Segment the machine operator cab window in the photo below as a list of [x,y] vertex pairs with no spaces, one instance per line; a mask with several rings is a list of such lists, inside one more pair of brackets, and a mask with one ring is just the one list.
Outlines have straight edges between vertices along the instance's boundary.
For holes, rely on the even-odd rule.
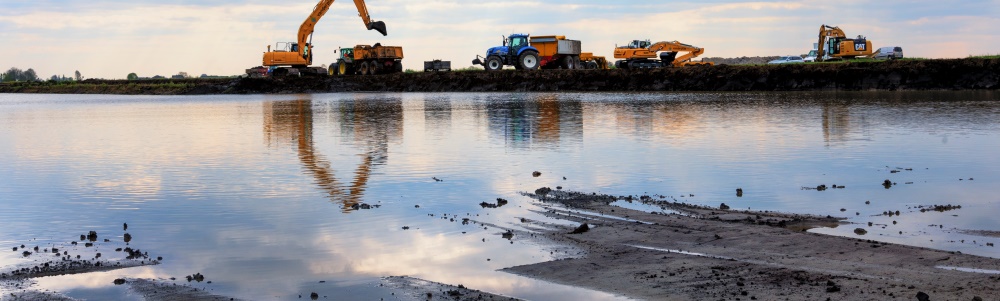
[[644,41],[640,40],[634,40],[629,44],[629,48],[638,49],[644,48],[648,48],[651,44],[652,43],[648,40]]
[[514,49],[518,49],[527,45],[527,41],[525,40],[528,38],[521,36],[523,37],[515,37],[511,38],[510,43],[510,47]]

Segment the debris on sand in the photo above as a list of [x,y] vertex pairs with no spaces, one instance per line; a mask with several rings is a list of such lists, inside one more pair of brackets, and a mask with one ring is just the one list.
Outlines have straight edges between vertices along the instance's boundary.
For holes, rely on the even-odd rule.
[[589,231],[590,229],[589,225],[587,223],[583,223],[572,231],[570,234],[580,234]]

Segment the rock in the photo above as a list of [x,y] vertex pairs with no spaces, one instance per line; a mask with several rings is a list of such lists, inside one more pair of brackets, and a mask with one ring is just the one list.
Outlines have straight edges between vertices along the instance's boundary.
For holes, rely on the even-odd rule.
[[882,184],[885,189],[887,189],[891,188],[892,184],[892,182],[890,180],[886,179]]
[[128,243],[132,240],[132,236],[128,233],[125,233],[123,238],[124,240],[124,242]]
[[538,171],[534,171],[532,174],[533,177],[539,177],[541,174],[542,173]]
[[863,235],[867,234],[867,230],[866,230],[862,228],[856,228],[854,231],[855,234],[859,235]]
[[742,197],[743,193],[743,192],[742,188],[737,188],[736,191],[736,196],[738,197]]
[[917,300],[920,301],[929,301],[929,295],[923,292],[918,292],[916,295]]
[[313,300],[315,300],[319,298],[319,297],[318,293],[314,292],[313,292],[310,294],[310,298]]
[[589,226],[587,223],[583,223],[571,232],[569,233],[572,234],[580,234],[589,231]]
[[973,297],[972,301],[982,301],[984,300],[980,297],[978,296],[974,296],[976,297]]
[[96,231],[89,231],[88,235],[87,236],[87,240],[92,241],[92,242],[97,240],[98,236]]
[[127,231],[128,226],[127,223],[123,223],[123,231]]
[[835,286],[829,286],[826,288],[826,292],[831,293],[835,292],[839,292],[841,290],[839,286],[833,285]]
[[730,206],[729,206],[724,203],[722,203],[719,208],[721,209],[719,210],[729,210],[730,208]]
[[552,191],[551,188],[547,187],[542,187],[535,190],[535,194],[543,197]]
[[116,279],[112,282],[116,285],[120,285],[125,284],[126,281],[124,279],[120,278]]

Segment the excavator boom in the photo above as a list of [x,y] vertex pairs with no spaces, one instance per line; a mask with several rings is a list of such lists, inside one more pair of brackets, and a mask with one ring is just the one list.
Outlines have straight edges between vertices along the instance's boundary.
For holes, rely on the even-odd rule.
[[[263,66],[282,66],[305,67],[312,63],[312,49],[311,39],[316,25],[319,21],[327,12],[335,0],[320,0],[316,5],[309,16],[303,21],[299,28],[297,36],[297,44],[291,44],[291,49],[276,49],[272,51],[265,52],[263,58]],[[354,0],[356,7],[363,22],[368,30],[375,30],[384,35],[387,35],[386,27],[383,21],[372,21],[370,17],[364,0]]]
[[[675,41],[662,41],[654,43],[648,41],[635,40],[628,46],[615,48],[614,57],[623,60],[615,63],[620,67],[625,66],[624,68],[647,68],[654,65],[650,60],[657,58],[659,53],[660,65],[678,67],[692,65],[713,65],[709,62],[691,62],[692,59],[704,53],[704,49],[699,47]],[[685,52],[683,55],[677,56],[680,52]]]

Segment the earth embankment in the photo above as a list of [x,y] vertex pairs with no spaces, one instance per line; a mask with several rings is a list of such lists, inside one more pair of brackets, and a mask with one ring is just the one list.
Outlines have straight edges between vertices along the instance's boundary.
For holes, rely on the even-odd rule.
[[405,73],[371,76],[267,78],[200,79],[141,81],[111,80],[88,80],[76,83],[17,83],[0,85],[0,93],[141,94],[274,94],[340,92],[410,92],[597,91],[847,91],[870,90],[992,90],[1000,88],[1000,58],[968,58],[962,59],[913,60],[777,65],[734,65],[636,70],[543,70],[529,71],[507,70],[496,72],[474,71]]

